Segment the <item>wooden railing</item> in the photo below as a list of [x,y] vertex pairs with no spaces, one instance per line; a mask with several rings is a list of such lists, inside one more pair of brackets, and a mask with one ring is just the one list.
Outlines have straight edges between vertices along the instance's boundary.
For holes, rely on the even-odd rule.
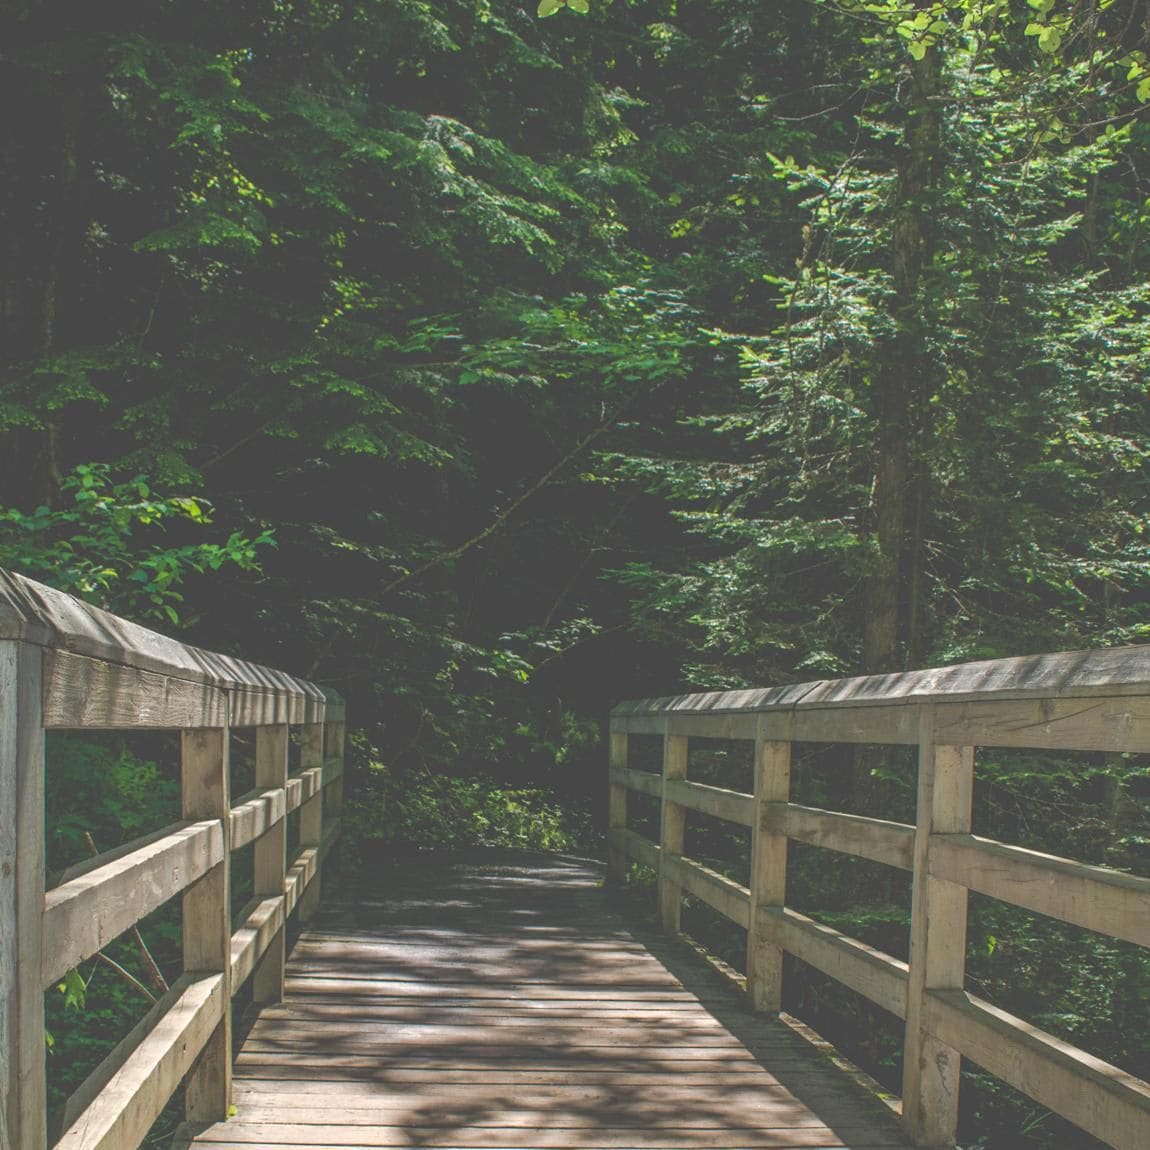
[[[1150,1148],[1150,1084],[970,995],[964,988],[968,890],[1107,935],[1150,947],[1150,880],[981,838],[970,833],[975,746],[1047,748],[1095,751],[1150,751],[1150,646],[974,663],[919,672],[804,684],[772,690],[714,693],[622,703],[612,711],[609,816],[609,875],[620,882],[631,859],[657,871],[660,923],[677,931],[684,891],[747,929],[747,990],[757,1010],[779,1011],[784,951],[818,969],[905,1020],[903,1116],[917,1146],[955,1147],[960,1059],[965,1057],[1112,1146],[1133,1150]],[[787,843],[791,839],[903,868],[913,873],[909,963],[900,961],[785,906]],[[910,825],[803,806],[790,801],[791,745],[798,741],[918,745],[917,825]],[[752,828],[751,876],[749,889],[683,855],[686,812],[696,811]],[[750,795],[693,782],[687,777],[688,740],[693,737],[753,740],[756,793]],[[655,844],[627,827],[627,792],[654,796],[661,804],[661,841]],[[628,735],[660,735],[664,740],[662,775],[628,767]]]
[[[345,712],[339,696],[280,672],[184,645],[21,577],[0,571],[0,1149],[43,1150],[48,1141],[43,991],[134,924],[176,896],[182,896],[183,974],[67,1102],[62,1118],[59,1150],[127,1150],[137,1147],[182,1081],[189,1121],[211,1121],[226,1118],[231,1100],[231,996],[251,976],[255,1002],[272,1002],[282,997],[286,919],[296,907],[305,919],[318,903],[321,865],[339,831]],[[181,822],[71,869],[53,889],[45,890],[44,731],[54,729],[143,729],[181,730]],[[229,794],[229,734],[238,727],[255,729],[255,790],[233,801]],[[231,852],[254,842],[254,896],[234,924],[230,908]],[[286,857],[286,818],[299,808],[299,848],[293,860]],[[289,776],[289,743],[293,724],[300,742],[300,768]]]

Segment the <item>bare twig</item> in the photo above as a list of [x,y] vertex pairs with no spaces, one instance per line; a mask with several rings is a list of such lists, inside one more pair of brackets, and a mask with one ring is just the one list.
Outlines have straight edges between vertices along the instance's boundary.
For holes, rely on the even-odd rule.
[[157,995],[126,969],[102,951],[98,951],[94,957],[102,961],[118,973],[124,980],[141,993],[152,1003],[157,1002]]
[[603,420],[582,437],[556,462],[499,512],[484,528],[461,543],[438,554],[419,566],[386,584],[379,590],[379,597],[384,596],[417,579],[428,571],[460,557],[472,548],[497,532],[520,507],[548,485],[551,481],[600,436],[612,426],[637,397],[649,388],[629,397],[607,414]]
[[[142,959],[149,983],[157,995],[167,993],[170,987],[144,940],[137,927],[133,925],[130,929],[133,939]],[[156,996],[131,975],[102,952],[96,955],[121,972],[122,975],[143,990],[154,1003]],[[84,837],[93,858],[100,853],[90,832],[84,831]]]

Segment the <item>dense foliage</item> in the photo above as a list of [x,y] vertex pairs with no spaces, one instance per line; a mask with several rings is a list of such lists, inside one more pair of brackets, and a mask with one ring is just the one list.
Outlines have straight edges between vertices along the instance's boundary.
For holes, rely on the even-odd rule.
[[[1150,415],[1143,370],[1150,344],[1147,28],[1136,0],[803,0],[547,0],[537,9],[499,0],[251,0],[87,5],[17,0],[0,14],[0,92],[35,115],[6,117],[0,160],[0,563],[197,642],[328,682],[350,698],[361,801],[350,819],[363,843],[472,841],[566,847],[581,836],[601,791],[600,722],[613,699],[1145,640],[1150,636]],[[1137,758],[1021,758],[986,761],[979,817],[1005,838],[1145,872],[1146,765]],[[987,907],[971,939],[989,995],[1007,955],[1042,987],[1041,950],[1083,972],[1069,998],[1034,1008],[1143,1073],[1147,1051],[1123,1045],[1146,1021],[1103,991],[1128,984],[1146,1012],[1142,960]],[[84,831],[120,842],[158,824],[164,765],[122,747],[103,748],[100,795],[85,792],[86,751],[66,744],[56,754],[58,868],[85,858]],[[868,753],[831,762],[808,783],[825,805],[896,814],[908,801],[906,765]],[[850,902],[814,856],[800,867],[808,906],[890,948],[905,944],[905,898],[892,887],[870,908]],[[1046,1119],[1005,1135],[994,1097],[979,1094],[970,1144],[1042,1145]],[[744,866],[745,843],[709,846],[718,866]]]

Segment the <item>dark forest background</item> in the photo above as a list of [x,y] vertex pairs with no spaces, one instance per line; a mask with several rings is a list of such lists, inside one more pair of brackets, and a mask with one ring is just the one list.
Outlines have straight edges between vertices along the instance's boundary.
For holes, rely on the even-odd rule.
[[[833,677],[1051,650],[1143,642],[1150,636],[1150,284],[1150,18],[1138,0],[790,0],[545,0],[540,12],[503,0],[125,0],[112,4],[9,0],[0,11],[0,360],[0,564],[198,644],[283,668],[339,689],[349,700],[355,775],[349,825],[359,849],[471,842],[595,850],[604,786],[604,716],[619,698]],[[991,905],[974,911],[971,968],[984,994],[1146,1077],[1150,1072],[1148,966],[1141,953]],[[980,828],[1013,841],[1147,874],[1148,763],[1137,756],[993,755],[980,759]],[[52,757],[53,866],[165,819],[167,749],[57,740]],[[795,904],[894,952],[904,947],[908,905],[893,879],[853,876],[798,854]],[[909,766],[896,758],[809,753],[805,801],[894,818],[909,814]],[[970,1146],[1089,1146],[1055,1120],[980,1079],[965,1116]],[[812,976],[795,974],[792,1004],[894,1082],[898,1056],[876,1021]],[[737,874],[747,844],[701,826],[695,851]],[[738,751],[717,749],[698,770],[717,781],[742,778]],[[734,958],[739,946],[698,915],[692,928]],[[84,996],[74,982],[55,1008],[64,1033]]]

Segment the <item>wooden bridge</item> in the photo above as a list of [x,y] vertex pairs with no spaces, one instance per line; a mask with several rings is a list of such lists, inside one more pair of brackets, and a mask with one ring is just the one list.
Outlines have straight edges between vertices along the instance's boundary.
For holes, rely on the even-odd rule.
[[[339,697],[279,672],[188,647],[14,575],[0,574],[0,1150],[133,1150],[181,1086],[189,1122],[178,1140],[221,1150],[255,1147],[784,1148],[954,1147],[960,1060],[966,1057],[1116,1148],[1150,1147],[1150,1085],[974,997],[964,987],[967,891],[973,890],[1109,936],[1150,947],[1150,880],[974,837],[970,819],[976,745],[1150,752],[1150,647],[1029,657],[897,675],[621,704],[612,715],[608,879],[619,880],[632,859],[656,870],[661,934],[649,937],[605,903],[595,863],[550,856],[457,860],[323,880],[324,860],[339,834],[345,718]],[[172,729],[182,731],[182,822],[75,868],[45,890],[43,732],[58,729]],[[46,1104],[43,991],[155,908],[182,899],[184,974],[49,1123]],[[910,962],[904,963],[805,917],[784,904],[789,839],[882,862],[913,873]],[[907,1022],[901,1120],[800,1025],[778,1017],[784,952],[818,968]],[[918,818],[914,826],[806,807],[790,801],[791,745],[801,741],[906,744],[919,748]],[[676,935],[684,892],[704,901],[746,929],[748,977],[741,996]],[[751,828],[751,884],[745,888],[684,855],[684,826],[691,810]],[[688,777],[689,741],[743,739],[755,748],[754,794],[706,786]],[[229,733],[255,729],[256,790],[233,800],[229,794]],[[232,921],[229,859],[248,843],[255,851],[255,897]],[[658,843],[628,826],[627,794],[655,797],[662,813]],[[660,735],[665,750],[660,774],[628,765],[628,735]],[[231,998],[245,984],[262,1012],[245,1035],[233,1034]],[[306,925],[285,965],[287,926],[296,917]],[[299,851],[287,858],[288,817],[298,818]]]

